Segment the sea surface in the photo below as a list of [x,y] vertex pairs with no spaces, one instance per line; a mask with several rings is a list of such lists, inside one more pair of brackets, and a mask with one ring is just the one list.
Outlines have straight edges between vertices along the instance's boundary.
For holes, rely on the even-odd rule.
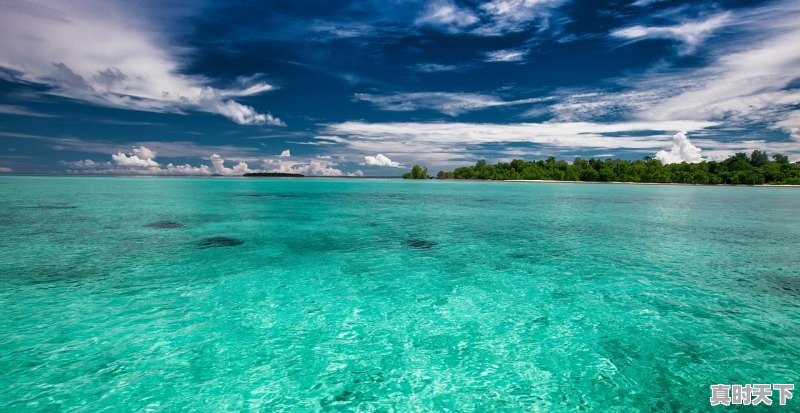
[[[724,187],[329,179],[228,179],[12,176],[0,178],[0,411],[337,411],[568,412],[709,411],[710,383],[800,383],[800,188]],[[786,408],[800,410],[800,386]]]

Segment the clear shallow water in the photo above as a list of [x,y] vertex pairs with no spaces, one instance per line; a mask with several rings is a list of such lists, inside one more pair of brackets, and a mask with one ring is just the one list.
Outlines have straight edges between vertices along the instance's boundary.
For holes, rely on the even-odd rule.
[[295,180],[1,177],[0,188],[0,411],[238,410],[481,411],[633,411],[708,410],[709,383],[798,383],[800,346],[800,189],[762,188],[337,180]]

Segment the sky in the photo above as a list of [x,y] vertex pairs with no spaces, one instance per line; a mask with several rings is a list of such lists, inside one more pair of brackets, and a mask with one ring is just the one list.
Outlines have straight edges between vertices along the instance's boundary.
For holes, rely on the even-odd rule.
[[201,1],[120,1],[0,0],[0,173],[140,174],[145,175],[238,175],[255,170],[329,176],[396,176],[418,163],[433,172],[476,163],[480,158],[491,162],[580,157],[640,159],[648,155],[669,163],[724,159],[734,153],[758,149],[800,160],[800,1],[530,0]]

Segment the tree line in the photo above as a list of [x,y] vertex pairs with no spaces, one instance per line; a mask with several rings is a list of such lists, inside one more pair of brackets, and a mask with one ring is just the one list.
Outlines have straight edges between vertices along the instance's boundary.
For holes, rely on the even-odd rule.
[[[435,176],[439,179],[499,180],[544,180],[598,182],[671,183],[698,184],[739,184],[748,185],[771,184],[791,184],[800,185],[800,162],[791,163],[786,155],[775,154],[770,157],[766,152],[756,150],[749,156],[744,153],[737,153],[722,161],[705,161],[698,163],[682,163],[664,164],[659,160],[648,156],[641,160],[609,159],[605,160],[576,158],[572,163],[552,157],[537,161],[526,161],[519,159],[490,165],[484,160],[479,160],[474,166],[460,167],[452,171],[441,171]],[[427,169],[415,165],[410,172],[403,175],[404,179],[428,179]]]

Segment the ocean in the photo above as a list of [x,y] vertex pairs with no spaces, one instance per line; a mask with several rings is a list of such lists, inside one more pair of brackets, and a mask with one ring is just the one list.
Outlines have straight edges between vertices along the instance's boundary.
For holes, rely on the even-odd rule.
[[3,176],[0,185],[0,411],[459,411],[592,411],[617,412],[709,410],[710,384],[799,383],[800,375],[800,188],[423,181],[335,179],[52,177]]

